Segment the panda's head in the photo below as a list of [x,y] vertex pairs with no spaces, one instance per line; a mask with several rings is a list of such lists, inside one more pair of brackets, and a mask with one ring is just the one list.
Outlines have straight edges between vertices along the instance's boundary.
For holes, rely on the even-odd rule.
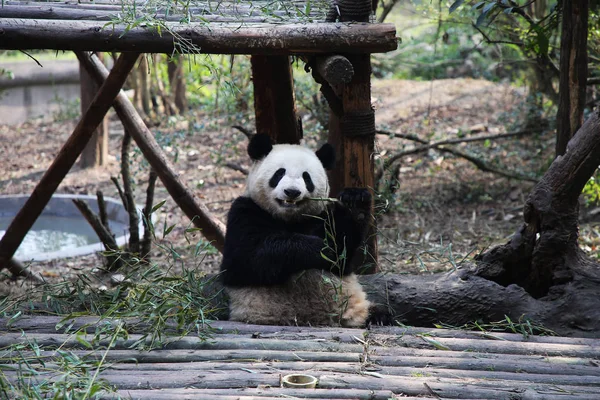
[[272,215],[287,220],[292,220],[304,215],[318,215],[326,208],[326,202],[312,200],[308,198],[323,198],[329,195],[329,187],[326,169],[331,169],[336,161],[333,147],[328,144],[323,145],[318,151],[314,152],[300,145],[281,144],[273,145],[268,135],[258,134],[251,139],[248,148],[248,153],[254,163],[249,173],[247,183],[247,195],[256,203]]

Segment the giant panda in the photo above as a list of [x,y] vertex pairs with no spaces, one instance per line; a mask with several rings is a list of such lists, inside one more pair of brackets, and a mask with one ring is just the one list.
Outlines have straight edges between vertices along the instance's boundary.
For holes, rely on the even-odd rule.
[[230,320],[259,324],[282,325],[322,325],[356,327],[364,325],[367,319],[370,305],[365,293],[351,267],[354,254],[364,241],[370,218],[371,195],[367,189],[343,189],[338,202],[323,201],[330,194],[326,169],[331,169],[335,162],[334,148],[326,143],[316,153],[300,145],[281,144],[273,145],[268,136],[259,134],[253,136],[248,146],[248,153],[253,163],[248,175],[246,193],[235,200],[229,210],[221,274],[229,300]]

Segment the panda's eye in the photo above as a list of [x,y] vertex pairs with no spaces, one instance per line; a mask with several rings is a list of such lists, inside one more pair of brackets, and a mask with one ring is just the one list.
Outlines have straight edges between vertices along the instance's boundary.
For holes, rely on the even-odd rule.
[[275,188],[283,177],[287,171],[283,168],[279,168],[274,174],[269,181],[269,185],[271,188]]
[[315,186],[313,182],[309,173],[308,172],[304,172],[302,175],[303,178],[306,185],[306,187],[309,192],[313,192],[315,188]]

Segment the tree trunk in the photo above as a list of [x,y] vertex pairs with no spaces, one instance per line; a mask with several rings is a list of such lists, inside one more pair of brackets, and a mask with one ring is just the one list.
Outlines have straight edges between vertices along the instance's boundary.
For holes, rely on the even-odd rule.
[[181,55],[175,55],[168,59],[168,75],[171,91],[171,95],[174,100],[174,103],[178,110],[179,114],[185,114],[188,106],[186,92],[186,88],[185,77],[183,73],[183,64],[184,60]]
[[559,105],[557,115],[557,127],[556,156],[564,154],[569,140],[582,124],[587,81],[587,45],[589,4],[589,0],[571,0],[562,2],[562,29],[560,57]]

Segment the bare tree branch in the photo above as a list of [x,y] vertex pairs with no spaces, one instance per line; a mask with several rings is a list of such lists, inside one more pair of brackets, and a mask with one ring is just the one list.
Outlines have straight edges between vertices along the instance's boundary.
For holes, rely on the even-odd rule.
[[483,160],[477,158],[464,152],[443,146],[450,144],[457,144],[480,141],[491,140],[525,135],[540,132],[540,130],[526,130],[492,135],[488,135],[466,138],[447,139],[429,143],[413,135],[402,134],[379,130],[376,133],[416,141],[424,145],[397,153],[388,158],[378,170],[376,174],[376,179],[380,179],[388,168],[396,161],[406,156],[423,152],[431,149],[435,149],[443,152],[450,153],[467,160],[477,166],[480,170],[493,173],[510,178],[534,182],[537,182],[537,179],[524,175],[498,168]]

